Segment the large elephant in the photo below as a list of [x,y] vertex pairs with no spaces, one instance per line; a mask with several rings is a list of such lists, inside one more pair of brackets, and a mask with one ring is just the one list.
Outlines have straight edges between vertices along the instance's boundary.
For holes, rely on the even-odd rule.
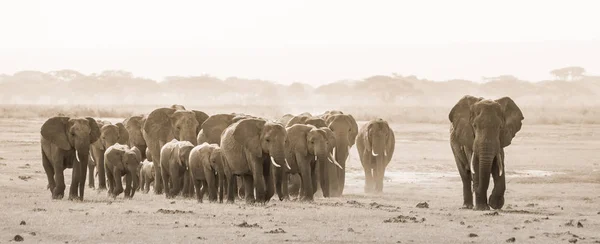
[[352,115],[342,113],[341,111],[328,111],[324,114],[319,116],[324,120],[335,136],[335,153],[334,153],[336,161],[341,165],[343,169],[340,169],[332,165],[328,165],[320,172],[324,179],[327,179],[329,186],[329,196],[325,196],[325,190],[324,193],[324,197],[340,197],[343,193],[345,182],[345,177],[346,161],[348,157],[350,148],[354,145],[358,132],[358,125]]
[[51,191],[53,199],[62,199],[64,196],[65,185],[64,178],[64,169],[69,168],[73,168],[69,197],[70,200],[83,200],[88,161],[89,159],[90,145],[98,140],[100,136],[100,130],[95,120],[89,117],[83,118],[73,118],[61,116],[56,116],[45,121],[41,128],[41,143],[42,163],[48,179],[48,189]]
[[136,115],[125,119],[123,123],[129,135],[129,140],[128,145],[131,147],[135,147],[139,149],[142,154],[142,162],[147,158],[147,145],[142,133],[143,128],[146,118],[144,115]]
[[[472,180],[476,199],[475,210],[501,209],[504,204],[504,194],[506,185],[505,178],[505,167],[504,148],[511,144],[512,139],[521,128],[524,117],[520,109],[511,98],[505,97],[495,100],[489,100],[468,95],[460,99],[449,113],[449,119],[451,123],[450,142],[457,166],[463,185],[463,208],[473,208],[473,197],[471,187]],[[490,196],[488,205],[487,192],[491,173],[494,181],[494,187]]]
[[[165,188],[165,193],[167,198],[174,198],[181,192],[183,183],[186,179],[185,177],[189,163],[189,156],[191,151],[194,147],[194,145],[188,141],[179,141],[176,139],[173,140],[165,144],[161,149],[160,167],[163,184]],[[159,164],[155,164],[155,166]]]
[[[200,126],[209,116],[203,112],[192,110],[179,110],[172,108],[158,108],[153,111],[147,116],[146,120],[143,124],[142,134],[147,145],[150,153],[149,157],[152,157],[156,161],[160,161],[161,157],[161,148],[168,142],[174,139],[181,141],[188,141],[195,146],[198,143],[196,137],[201,128]],[[155,163],[156,170],[154,190],[155,194],[162,194],[163,190],[163,182],[160,168],[161,164]],[[192,182],[188,178],[188,182]]]
[[139,149],[130,147],[126,145],[117,143],[117,144],[112,145],[106,149],[104,157],[106,170],[106,174],[109,188],[108,192],[111,197],[116,198],[119,194],[123,193],[122,177],[125,176],[125,183],[124,198],[129,199],[133,197],[139,185],[139,166],[141,162],[141,154]]
[[[229,126],[234,123],[240,120],[248,118],[256,118],[256,117],[248,115],[232,113],[230,114],[218,114],[212,115],[201,125],[201,129],[197,137],[198,145],[206,142],[210,144],[215,144],[220,145],[221,137],[222,132]],[[237,189],[238,197],[244,198],[244,190],[243,181],[240,180],[241,177],[235,177],[233,189]],[[228,180],[225,180],[225,192],[227,192],[227,184]]]
[[341,168],[329,151],[327,127],[318,128],[312,125],[308,125],[296,124],[286,129],[287,133],[286,148],[286,159],[289,164],[290,168],[281,167],[275,169],[275,182],[276,190],[280,200],[289,199],[288,190],[288,174],[299,174],[301,178],[301,187],[300,200],[309,201],[313,201],[313,196],[317,189],[317,170],[320,165],[331,163]]
[[381,193],[383,190],[383,181],[386,167],[390,162],[394,152],[395,146],[395,138],[393,130],[389,126],[388,122],[380,118],[369,121],[369,122],[361,126],[356,141],[359,157],[365,173],[365,193]]
[[[246,202],[250,203],[254,202],[263,203],[267,202],[274,194],[274,185],[271,164],[278,168],[284,165],[289,168],[285,158],[285,150],[286,130],[282,125],[276,122],[268,122],[261,119],[250,118],[240,120],[225,129],[221,137],[221,147],[229,172],[225,172],[228,183],[228,192],[234,192],[233,175],[243,176]],[[228,194],[228,202],[234,202],[233,194]],[[256,192],[256,197],[254,194],[254,189]]]
[[217,192],[219,197],[219,202],[222,203],[223,199],[225,183],[224,162],[222,153],[220,147],[216,144],[209,144],[205,142],[204,143],[193,148],[189,157],[189,170],[195,185],[198,202],[201,202],[205,192],[208,191],[210,202],[217,202]]
[[95,181],[94,176],[94,168],[96,168],[98,175],[99,187],[100,191],[106,189],[106,176],[104,164],[104,156],[107,148],[117,143],[122,144],[128,144],[129,140],[129,134],[122,122],[114,125],[107,121],[97,121],[101,133],[100,137],[91,147],[91,152],[95,165],[91,164],[88,165],[89,175],[89,180],[88,184],[90,188],[94,188]]

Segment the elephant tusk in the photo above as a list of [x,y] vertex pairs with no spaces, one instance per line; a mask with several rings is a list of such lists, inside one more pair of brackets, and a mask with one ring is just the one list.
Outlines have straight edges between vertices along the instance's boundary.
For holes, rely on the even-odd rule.
[[278,167],[282,167],[281,166],[277,164],[273,158],[274,157],[270,157],[271,161],[271,162],[274,166],[280,168]]
[[92,163],[96,163],[95,162],[92,156],[90,156],[90,159]]
[[498,160],[499,176],[502,176],[503,174],[503,167],[504,167],[503,163],[503,159],[500,153],[499,152],[497,156]]
[[384,150],[384,156],[388,157],[387,156],[387,150],[388,149]]
[[376,157],[377,156],[380,154],[376,154],[373,149],[372,151],[372,155]]
[[333,164],[337,166],[339,168],[343,170],[342,166],[336,161],[332,154],[330,154],[328,158],[328,161]]
[[333,147],[332,151],[332,155],[336,155],[336,147]]
[[286,165],[289,170],[291,170],[291,168],[287,160],[288,159],[285,159]]
[[81,161],[78,155],[79,154],[77,150],[76,151],[76,158],[78,162],[82,162]]
[[474,156],[474,151],[471,156],[471,159],[469,163],[470,167],[470,170],[473,175],[474,172],[473,168],[474,168],[473,164]]

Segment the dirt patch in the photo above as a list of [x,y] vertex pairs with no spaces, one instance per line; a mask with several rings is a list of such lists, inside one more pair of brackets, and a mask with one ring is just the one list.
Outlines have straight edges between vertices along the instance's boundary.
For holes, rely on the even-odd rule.
[[193,211],[174,210],[164,209],[160,209],[156,211],[156,213],[169,214],[193,214]]
[[278,229],[271,230],[264,233],[271,234],[280,234],[287,233],[286,231],[281,228],[276,228]]
[[247,221],[243,221],[242,223],[236,225],[237,227],[248,228],[261,228],[257,223],[251,224],[250,225]]
[[426,221],[426,219],[424,218],[419,218],[412,216],[398,215],[400,216],[393,217],[389,219],[382,221],[385,223],[422,223]]
[[30,179],[32,179],[32,177],[30,176],[18,176],[18,178],[24,181],[26,181]]

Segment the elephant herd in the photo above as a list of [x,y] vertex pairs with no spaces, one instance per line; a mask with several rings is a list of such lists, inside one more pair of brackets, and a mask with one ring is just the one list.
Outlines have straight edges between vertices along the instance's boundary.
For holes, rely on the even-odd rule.
[[[125,198],[132,198],[136,191],[149,192],[151,185],[155,194],[172,198],[179,195],[190,198],[195,197],[200,203],[207,194],[209,202],[233,202],[236,198],[243,199],[248,203],[267,203],[276,193],[280,201],[295,197],[302,201],[313,201],[315,193],[320,190],[324,197],[339,197],[343,195],[348,155],[355,143],[365,175],[365,193],[382,193],[385,169],[393,157],[395,146],[395,134],[387,121],[379,118],[366,122],[360,128],[352,115],[338,111],[330,111],[314,116],[308,113],[296,115],[287,114],[274,120],[236,113],[211,115],[179,105],[155,109],[149,114],[132,116],[116,124],[92,118],[74,118],[59,116],[48,119],[41,127],[42,163],[48,178],[48,187],[54,199],[63,199],[65,190],[64,169],[73,168],[69,196],[69,200],[83,200],[86,176],[89,172],[88,187],[95,188],[95,175],[98,179],[98,190],[107,190],[109,196],[114,198],[123,193]],[[465,95],[452,109],[449,116],[451,122],[450,143],[463,184],[464,208],[473,208],[471,182],[476,196],[476,209],[502,208],[504,201],[504,151],[520,128],[523,115],[512,99],[505,97],[494,101]],[[494,188],[488,204],[486,196],[490,173],[494,180]]]

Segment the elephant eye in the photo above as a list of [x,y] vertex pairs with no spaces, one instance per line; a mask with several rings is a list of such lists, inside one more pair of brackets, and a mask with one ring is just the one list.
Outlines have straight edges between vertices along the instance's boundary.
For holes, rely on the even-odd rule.
[[270,139],[266,139],[266,142],[270,142]]
[[73,132],[69,133],[72,135],[70,136],[75,136],[75,133]]

